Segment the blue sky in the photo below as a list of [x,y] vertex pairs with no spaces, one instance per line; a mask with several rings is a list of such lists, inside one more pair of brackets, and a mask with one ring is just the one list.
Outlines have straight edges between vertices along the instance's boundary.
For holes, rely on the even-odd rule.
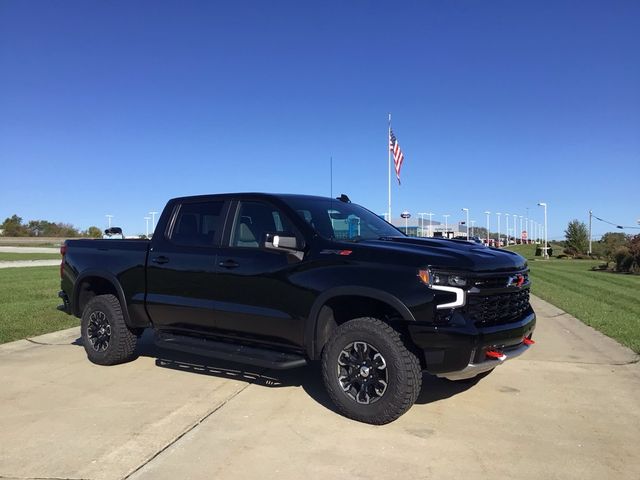
[[[329,156],[334,158],[334,194],[347,193],[355,201],[381,214],[387,209],[387,111],[393,114],[393,128],[406,155],[401,186],[393,185],[393,216],[404,210],[452,214],[448,222],[463,220],[463,206],[483,226],[485,210],[515,213],[543,220],[537,201],[549,203],[549,236],[558,239],[572,217],[586,221],[589,208],[602,218],[633,226],[640,215],[640,1],[449,1],[402,2],[346,1],[332,2],[54,1],[4,1],[0,3],[0,162],[3,179],[0,194],[0,218],[12,215],[69,222],[81,227],[104,226],[107,212],[129,233],[144,232],[144,215],[151,210],[161,210],[170,196],[233,191],[262,191],[329,195]],[[595,223],[595,236],[611,229],[607,225]]]

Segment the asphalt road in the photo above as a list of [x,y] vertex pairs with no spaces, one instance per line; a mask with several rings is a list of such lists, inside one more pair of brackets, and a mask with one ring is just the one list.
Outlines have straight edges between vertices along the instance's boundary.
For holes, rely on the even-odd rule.
[[146,339],[135,362],[113,367],[90,365],[78,340],[77,328],[0,346],[0,478],[131,479],[257,479],[409,478],[626,479],[640,479],[640,366],[636,355],[554,307],[533,298],[538,317],[535,348],[503,366],[474,385],[459,385],[425,375],[423,390],[415,407],[393,424],[377,427],[353,422],[334,413],[315,368],[309,367],[280,374],[158,350]]

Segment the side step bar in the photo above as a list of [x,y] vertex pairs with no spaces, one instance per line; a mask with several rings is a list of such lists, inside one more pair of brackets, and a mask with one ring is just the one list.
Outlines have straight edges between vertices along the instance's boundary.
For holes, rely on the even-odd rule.
[[281,352],[273,350],[206,339],[163,333],[156,333],[155,343],[158,347],[171,349],[187,353],[257,366],[272,369],[280,370],[301,367],[307,365],[307,360],[301,355]]

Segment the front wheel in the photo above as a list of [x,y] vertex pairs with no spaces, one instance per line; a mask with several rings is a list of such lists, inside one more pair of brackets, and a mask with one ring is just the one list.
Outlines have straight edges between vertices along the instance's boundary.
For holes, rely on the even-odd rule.
[[126,325],[119,301],[114,295],[107,294],[94,297],[89,301],[84,309],[81,321],[81,334],[85,350],[90,361],[100,365],[113,365],[126,362],[134,359],[137,337]]
[[352,419],[372,424],[384,424],[394,421],[407,411],[414,403],[420,392],[422,380],[422,374],[420,364],[416,356],[406,348],[398,332],[389,325],[376,318],[365,317],[348,321],[336,328],[322,352],[322,368],[324,383],[330,397],[341,413]]

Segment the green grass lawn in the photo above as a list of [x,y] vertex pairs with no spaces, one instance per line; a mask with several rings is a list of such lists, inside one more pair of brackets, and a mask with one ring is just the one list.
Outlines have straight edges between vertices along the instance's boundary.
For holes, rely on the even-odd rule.
[[591,260],[552,259],[544,260],[534,256],[535,245],[520,245],[508,248],[528,258],[532,283],[532,293],[562,309],[584,322],[632,349],[640,354],[640,275],[619,274],[605,271],[591,271],[592,266],[602,265],[603,261]]
[[71,327],[79,324],[78,319],[56,310],[56,306],[62,302],[57,297],[60,285],[59,270],[58,266],[50,267],[33,267],[0,269],[0,343],[20,339]]
[[58,253],[20,253],[4,252],[0,252],[0,261],[9,261],[32,260],[45,260],[54,259],[58,260],[61,259],[61,255]]

